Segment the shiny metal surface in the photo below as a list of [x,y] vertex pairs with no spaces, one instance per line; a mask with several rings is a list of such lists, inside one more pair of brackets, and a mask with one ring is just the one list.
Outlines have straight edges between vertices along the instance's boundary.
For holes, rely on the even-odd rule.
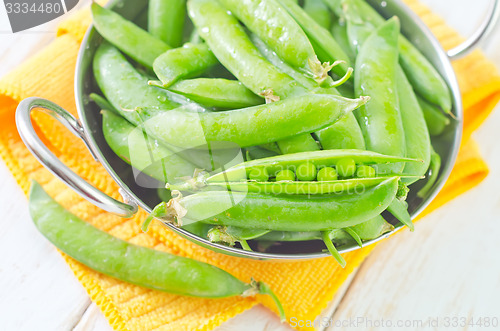
[[[56,176],[80,195],[91,203],[104,210],[125,217],[129,217],[137,212],[137,205],[132,199],[128,204],[120,202],[108,196],[88,183],[62,163],[45,145],[37,135],[31,121],[31,112],[35,109],[40,109],[51,116],[63,125],[76,136],[82,139],[93,155],[92,147],[87,141],[83,132],[83,128],[78,120],[69,113],[51,101],[40,98],[33,97],[23,100],[19,105],[16,112],[16,124],[22,140],[33,155],[49,170]],[[125,201],[129,200],[128,195],[124,195]]]
[[488,37],[495,27],[498,22],[498,19],[500,15],[500,0],[492,0],[489,8],[488,9],[488,14],[486,18],[478,29],[470,38],[460,45],[446,52],[451,60],[456,60],[461,58],[465,56],[474,50],[482,41]]
[[[433,188],[423,200],[410,193],[408,200],[410,213],[414,219],[432,200],[442,188],[450,173],[457,156],[462,132],[462,106],[460,92],[454,72],[447,54],[427,28],[413,12],[399,0],[378,1],[368,0],[371,5],[385,17],[396,15],[400,18],[403,32],[408,39],[414,43],[439,71],[449,86],[453,96],[453,113],[456,118],[447,129],[443,135],[433,139],[433,144],[443,160],[440,176]],[[98,33],[91,27],[87,32],[82,44],[78,58],[75,76],[75,92],[78,111],[83,129],[81,133],[93,153],[120,187],[142,208],[149,212],[160,201],[155,189],[145,188],[137,185],[131,167],[116,156],[110,149],[104,139],[101,127],[102,123],[99,108],[89,100],[88,95],[99,90],[94,81],[91,66],[94,52],[102,40]],[[209,249],[229,255],[266,260],[288,260],[307,259],[328,256],[323,250],[325,246],[320,242],[315,243],[285,244],[281,245],[274,250],[268,253],[251,252],[236,248],[215,244],[167,223],[166,226],[183,237]],[[145,10],[146,2],[127,0],[120,0],[113,3],[114,9],[128,19],[133,19]],[[374,240],[366,242],[364,246],[369,245],[390,235],[403,227],[394,219],[389,219],[396,227],[394,231]],[[341,253],[347,252],[360,248],[356,245],[338,248]],[[425,183],[418,183],[412,186],[412,191],[416,192]],[[66,181],[65,176],[61,179]],[[44,163],[43,159],[39,160]]]

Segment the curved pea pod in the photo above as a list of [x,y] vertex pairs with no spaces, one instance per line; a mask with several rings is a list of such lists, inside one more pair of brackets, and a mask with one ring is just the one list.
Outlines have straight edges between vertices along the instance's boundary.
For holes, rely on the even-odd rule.
[[[332,19],[331,14],[327,6],[323,2],[322,0],[305,0],[303,8],[306,13],[318,24],[325,29],[329,29],[331,25]],[[297,3],[297,1],[294,2]]]
[[133,110],[137,107],[142,106],[151,108],[150,112],[153,116],[160,107],[163,110],[177,108],[179,104],[170,100],[170,92],[147,85],[148,78],[139,73],[125,58],[119,51],[119,50],[107,42],[103,42],[96,51],[93,61],[93,73],[98,85],[108,100],[120,114],[133,124],[138,125],[145,119]]
[[336,193],[337,194],[346,192],[353,193],[357,193],[361,192],[367,188],[375,186],[388,179],[390,177],[375,177],[373,178],[359,178],[328,181],[288,181],[266,182],[250,181],[238,182],[207,182],[206,184],[195,182],[194,186],[192,182],[175,184],[169,184],[168,188],[172,190],[187,191],[196,191],[202,189],[209,190],[226,189],[239,192],[250,192],[264,194],[272,194],[276,195],[280,194],[297,195],[312,195]]
[[144,126],[147,132],[167,143],[178,147],[191,148],[213,142],[227,142],[234,146],[244,147],[258,145],[272,142],[298,134],[313,132],[335,122],[347,113],[366,103],[367,99],[363,97],[353,100],[331,95],[310,94],[287,99],[269,104],[242,109],[222,112],[201,113],[189,112],[181,110],[173,110],[158,114],[153,121],[144,122]]
[[385,210],[395,197],[398,187],[398,178],[391,178],[359,194],[336,194],[312,196],[298,196],[286,195],[280,196],[264,195],[253,193],[229,192],[220,191],[202,192],[183,197],[179,196],[170,200],[166,207],[166,215],[159,215],[161,219],[181,225],[199,221],[210,224],[243,227],[251,229],[264,229],[280,231],[320,231],[351,226],[361,223],[378,215]]
[[[407,39],[402,34],[399,39],[400,63],[413,87],[417,92],[427,100],[440,106],[446,113],[450,113],[452,105],[451,93],[445,81],[425,56]],[[373,27],[378,27],[386,22],[383,17],[365,1],[357,0],[342,0],[343,7],[339,5],[340,0],[325,0],[326,3],[338,14],[340,6],[345,10],[347,6],[356,6],[355,12],[361,15],[363,21],[369,24]]]
[[[110,111],[102,111],[103,119],[103,133],[106,141],[110,147],[122,160],[131,165],[137,170],[146,174],[156,179],[162,183],[174,183],[180,180],[180,177],[191,176],[195,173],[196,167],[181,157],[160,144],[154,139],[144,134],[140,127],[136,127],[118,115]],[[134,172],[136,179],[138,182],[140,173]]]
[[275,0],[220,0],[221,4],[235,15],[239,20],[243,22],[248,29],[256,34],[278,54],[284,61],[297,68],[300,68],[309,72],[315,77],[323,80],[329,69],[322,65],[317,58],[315,51],[307,36],[302,29],[282,6]]
[[176,83],[168,88],[172,92],[180,94],[206,107],[212,107],[222,109],[233,109],[244,108],[259,105],[263,103],[264,99],[258,96],[248,89],[239,81],[217,78],[196,78],[198,79],[183,80]]
[[150,0],[148,7],[148,31],[153,35],[165,42],[167,44],[173,47],[179,47],[182,43],[184,24],[186,9],[186,0]]
[[[402,70],[398,64],[397,77],[397,82],[398,96],[402,122],[403,123],[406,146],[406,156],[412,158],[421,160],[424,162],[416,163],[406,163],[402,174],[422,177],[426,173],[430,163],[431,153],[431,142],[424,116],[411,85]],[[409,185],[418,180],[414,178],[402,178],[403,182]]]
[[93,19],[93,23],[98,32],[108,41],[117,47],[137,62],[151,69],[155,59],[170,48],[170,46],[133,23],[125,19],[118,14],[93,2],[91,6],[92,15]]
[[67,211],[47,194],[37,182],[33,182],[30,192],[29,205],[30,214],[35,225],[42,234],[60,250],[74,259],[92,269],[112,277],[137,285],[152,289],[180,295],[209,298],[221,298],[235,296],[246,296],[258,294],[269,294],[277,304],[280,315],[284,320],[284,311],[278,299],[266,284],[258,282],[246,284],[225,271],[214,266],[191,259],[131,244],[96,228]]
[[298,153],[286,155],[280,155],[262,159],[258,159],[242,163],[229,168],[222,172],[212,175],[205,180],[209,183],[231,181],[239,181],[247,178],[247,174],[254,170],[265,170],[271,177],[275,177],[278,172],[285,169],[289,169],[295,171],[299,165],[307,161],[315,165],[318,169],[324,167],[335,165],[339,160],[347,158],[354,160],[357,165],[364,164],[364,165],[389,164],[403,162],[419,162],[419,160],[415,160],[403,157],[385,155],[370,151],[362,150],[321,150],[319,151]]
[[167,88],[176,82],[181,79],[195,77],[200,75],[218,63],[217,59],[212,53],[207,45],[203,43],[195,44],[188,43],[181,47],[173,49],[171,49],[160,55],[154,60],[153,67],[154,71],[157,76],[163,83],[163,87]]
[[[331,71],[341,77],[347,74],[350,63],[350,59],[349,57],[335,40],[329,31],[323,27],[309,15],[296,3],[290,0],[277,0],[289,13],[305,32],[312,44],[321,61],[333,63],[337,61],[342,61],[342,63],[332,67]],[[292,40],[296,40],[293,36]]]
[[[387,155],[405,156],[406,152],[405,135],[398,103],[396,84],[396,71],[398,63],[398,52],[397,45],[399,33],[399,22],[398,18],[393,18],[373,32],[360,48],[356,61],[355,80],[355,95],[368,95],[372,98],[365,106],[361,107],[354,113],[364,135],[367,149]],[[400,173],[404,167],[403,163],[379,168],[379,172],[387,172]]]
[[433,136],[437,136],[443,133],[445,129],[450,123],[450,119],[445,115],[434,105],[430,103],[421,97],[417,96],[418,101],[423,112],[428,129],[429,133]]

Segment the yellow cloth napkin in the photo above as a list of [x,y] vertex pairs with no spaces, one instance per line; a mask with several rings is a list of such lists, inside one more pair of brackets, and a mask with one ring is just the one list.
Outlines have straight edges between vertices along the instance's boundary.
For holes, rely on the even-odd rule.
[[[0,154],[21,187],[27,194],[31,178],[39,181],[50,194],[73,213],[101,229],[130,242],[211,263],[248,282],[251,277],[267,282],[281,299],[288,316],[303,320],[314,320],[326,306],[348,275],[359,265],[375,246],[370,246],[344,255],[348,267],[342,270],[331,257],[299,262],[263,262],[231,257],[209,251],[183,239],[160,226],[156,226],[147,234],[141,232],[139,226],[146,214],[142,211],[128,220],[108,214],[86,202],[49,173],[32,157],[19,138],[14,120],[16,106],[23,98],[34,96],[50,99],[76,115],[73,86],[76,57],[83,34],[90,20],[88,12],[84,10],[62,24],[55,41],[0,81]],[[100,274],[63,255],[91,298],[101,309],[113,328],[120,330],[210,330],[228,319],[260,302],[275,311],[273,303],[265,296],[252,298],[204,299],[183,297],[141,288]],[[429,212],[476,185],[486,177],[488,170],[480,156],[476,144],[469,139],[470,135],[490,113],[500,98],[500,78],[494,65],[478,51],[454,64],[462,90],[465,108],[465,137],[458,161],[444,189],[424,213]],[[94,160],[81,142],[45,114],[34,113],[33,122],[46,143],[59,158],[76,172],[108,195],[119,198],[117,186],[101,165]],[[423,18],[446,48],[456,45],[462,39],[440,19],[415,0],[407,0],[408,4]]]

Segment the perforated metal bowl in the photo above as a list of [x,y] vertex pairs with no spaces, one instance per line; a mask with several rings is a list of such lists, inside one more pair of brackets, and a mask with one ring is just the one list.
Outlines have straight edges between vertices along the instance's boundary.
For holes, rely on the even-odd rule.
[[[75,77],[75,93],[79,119],[75,118],[63,109],[48,100],[37,98],[29,98],[21,102],[17,110],[16,117],[19,132],[26,145],[39,161],[55,175],[90,202],[107,211],[121,216],[128,217],[134,214],[139,206],[148,212],[159,202],[156,189],[148,189],[137,184],[131,168],[112,152],[103,137],[101,112],[94,103],[90,102],[88,95],[99,90],[95,83],[91,66],[94,53],[103,39],[91,25],[82,43],[77,63]],[[452,93],[453,103],[452,111],[456,118],[447,128],[445,133],[433,139],[433,145],[442,158],[442,165],[440,175],[433,188],[423,199],[411,193],[408,198],[410,215],[414,218],[430,203],[444,185],[456,160],[462,133],[462,110],[461,95],[450,60],[463,55],[472,49],[485,36],[490,32],[499,13],[498,0],[492,2],[491,14],[478,31],[469,41],[451,51],[445,52],[432,34],[416,15],[404,4],[398,0],[389,0],[383,1],[369,0],[370,4],[385,17],[398,16],[401,21],[402,31],[407,38],[414,43],[436,68],[446,81]],[[92,186],[69,169],[46,148],[36,134],[31,122],[30,113],[35,108],[44,110],[83,140],[90,152],[104,167],[120,187],[124,202],[114,200]],[[307,259],[327,256],[321,242],[307,242],[285,243],[273,246],[268,253],[252,252],[213,243],[167,223],[168,228],[182,236],[206,248],[229,255],[259,259],[280,259],[284,260]],[[122,0],[114,3],[114,10],[128,19],[132,20],[145,10],[146,1]],[[403,227],[393,219],[387,219],[395,225],[394,231],[373,240],[364,243],[364,247],[387,237]],[[338,247],[341,253],[359,249],[357,245]],[[417,192],[418,188],[411,191]]]

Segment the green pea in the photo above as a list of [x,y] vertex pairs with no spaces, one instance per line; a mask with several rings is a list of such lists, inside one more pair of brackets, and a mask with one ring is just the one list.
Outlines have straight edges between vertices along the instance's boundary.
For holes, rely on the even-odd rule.
[[320,169],[317,176],[317,180],[320,181],[331,181],[336,180],[338,179],[338,175],[336,170],[334,168],[330,167],[325,167],[321,169]]
[[276,176],[276,181],[294,181],[295,179],[295,173],[291,170],[281,170]]
[[338,161],[336,165],[338,174],[342,177],[349,177],[353,176],[356,171],[356,165],[355,161],[351,158],[342,158],[342,159]]
[[268,171],[264,168],[256,168],[251,171],[248,176],[250,180],[254,180],[258,181],[265,182],[269,180],[269,176]]
[[376,172],[374,168],[370,166],[364,165],[358,167],[356,172],[356,176],[360,178],[372,178],[376,176]]
[[296,173],[297,177],[299,181],[312,181],[316,179],[317,171],[317,169],[315,165],[309,162],[305,162],[298,165]]

